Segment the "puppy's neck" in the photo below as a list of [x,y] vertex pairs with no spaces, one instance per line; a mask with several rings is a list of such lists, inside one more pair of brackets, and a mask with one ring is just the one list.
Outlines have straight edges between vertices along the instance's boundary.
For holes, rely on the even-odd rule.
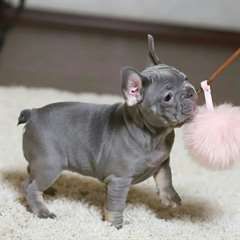
[[150,134],[154,135],[158,135],[171,129],[167,128],[169,127],[161,126],[155,126],[152,124],[143,116],[141,107],[140,105],[128,106],[126,105],[128,104],[124,104],[124,113],[129,122],[134,124],[138,127],[142,129],[147,130]]

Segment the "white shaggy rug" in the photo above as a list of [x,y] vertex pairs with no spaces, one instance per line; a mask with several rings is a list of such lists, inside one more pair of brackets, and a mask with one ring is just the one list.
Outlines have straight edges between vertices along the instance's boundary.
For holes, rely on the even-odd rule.
[[26,164],[22,154],[21,145],[22,126],[16,127],[18,115],[21,109],[41,106],[51,102],[64,101],[87,101],[101,103],[111,103],[121,100],[119,97],[90,94],[76,94],[48,89],[33,89],[0,87],[0,240],[7,240],[31,240],[41,240],[45,239],[52,240],[74,240],[78,239],[87,240],[99,240],[103,239],[120,240],[130,239],[139,240],[161,240],[181,239],[186,240],[210,239],[215,240],[240,240],[240,172],[239,167],[223,172],[211,172],[201,168],[189,159],[182,142],[181,130],[177,130],[177,135],[172,155],[172,165],[174,186],[183,199],[183,204],[180,208],[173,210],[162,209],[155,192],[154,183],[152,178],[131,188],[128,199],[128,203],[124,215],[127,222],[121,230],[117,230],[101,220],[101,208],[103,204],[104,192],[103,185],[94,179],[83,177],[76,174],[66,173],[56,182],[55,187],[57,191],[56,196],[46,196],[47,203],[50,209],[57,214],[57,219],[40,219],[34,216],[26,210],[24,201],[21,192],[21,182],[26,178]]

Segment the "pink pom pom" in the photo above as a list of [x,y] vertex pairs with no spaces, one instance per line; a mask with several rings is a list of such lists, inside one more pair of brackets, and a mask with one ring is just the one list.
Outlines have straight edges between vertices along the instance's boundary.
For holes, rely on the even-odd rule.
[[229,104],[224,104],[214,108],[214,111],[210,111],[204,106],[198,107],[196,114],[191,122],[185,124],[184,129],[184,139],[185,145],[188,150],[195,160],[202,165],[208,168],[215,169],[224,169],[232,166],[236,161],[240,161],[240,108]]

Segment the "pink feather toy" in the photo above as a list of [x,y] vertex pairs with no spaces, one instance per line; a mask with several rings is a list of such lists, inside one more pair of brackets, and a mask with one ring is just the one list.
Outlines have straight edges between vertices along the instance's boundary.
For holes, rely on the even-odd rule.
[[214,106],[212,101],[210,85],[226,68],[240,56],[240,47],[234,54],[227,59],[225,63],[218,68],[211,76],[208,81],[204,81],[201,83],[201,87],[198,91],[199,95],[203,90],[206,102],[206,105],[197,107],[196,113],[192,120],[184,125],[184,140],[186,148],[195,160],[204,167],[217,170],[226,169],[232,166],[237,162],[240,161],[240,107],[234,106],[230,104],[223,104],[218,106]]

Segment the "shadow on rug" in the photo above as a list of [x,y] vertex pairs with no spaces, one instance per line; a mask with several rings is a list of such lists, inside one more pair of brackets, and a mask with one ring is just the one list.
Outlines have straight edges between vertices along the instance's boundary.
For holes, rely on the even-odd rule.
[[[148,186],[144,184],[140,184],[132,186],[129,192],[127,204],[131,204],[134,207],[144,206],[151,211],[155,213],[156,217],[167,220],[175,218],[185,220],[190,218],[192,222],[208,222],[219,215],[219,209],[215,206],[210,205],[208,202],[193,198],[184,199],[182,204],[179,208],[171,209],[161,208],[160,201],[152,186]],[[103,206],[105,197],[105,185],[95,179],[87,177],[83,177],[79,174],[67,173],[63,173],[52,187],[45,192],[45,198],[48,202],[52,199],[57,199],[61,198],[68,199],[72,201],[79,201],[95,206],[101,210]],[[26,207],[26,203],[23,197],[22,190],[22,184],[27,177],[27,174],[22,171],[6,171],[1,173],[5,183],[6,183],[19,193],[19,202]]]

